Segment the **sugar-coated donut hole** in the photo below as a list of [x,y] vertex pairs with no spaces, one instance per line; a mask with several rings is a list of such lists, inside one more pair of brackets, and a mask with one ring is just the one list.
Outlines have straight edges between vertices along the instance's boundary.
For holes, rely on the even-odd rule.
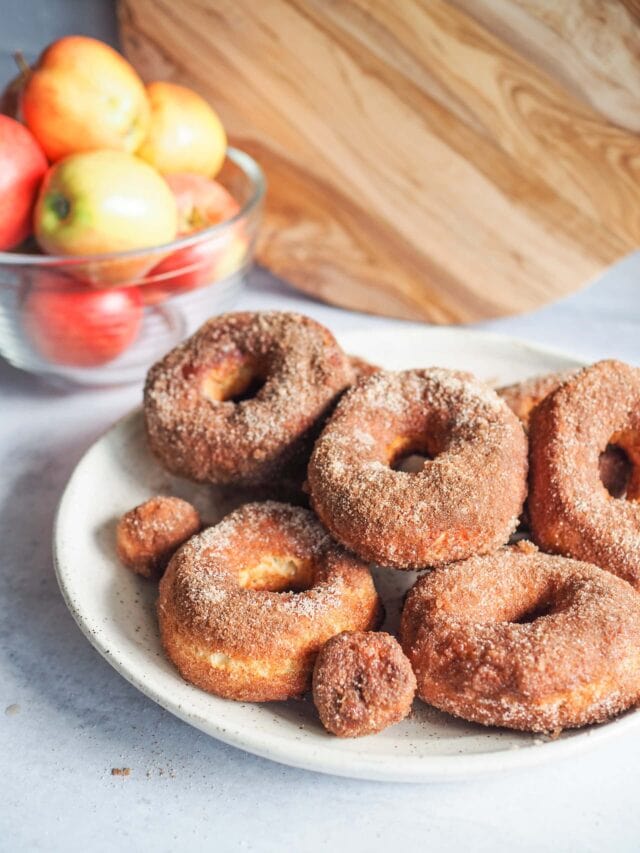
[[634,430],[621,430],[611,436],[604,451],[600,454],[599,461],[600,478],[604,486],[612,497],[621,499],[636,500],[640,497],[640,433]]
[[287,592],[300,592],[310,589],[314,582],[315,572],[313,562],[290,554],[280,555],[268,554],[261,557],[258,563],[241,567],[237,572],[238,581],[241,587],[256,591]]
[[158,578],[162,573],[171,556],[181,545],[198,532],[201,526],[201,520],[197,511],[192,505],[176,497],[157,495],[126,512],[120,519],[116,529],[116,547],[118,555],[123,564],[138,574],[148,578]]
[[237,403],[251,399],[256,396],[265,383],[265,379],[257,369],[256,365],[250,357],[236,357],[228,359],[205,372],[200,384],[201,394],[207,399],[213,402],[232,402]]

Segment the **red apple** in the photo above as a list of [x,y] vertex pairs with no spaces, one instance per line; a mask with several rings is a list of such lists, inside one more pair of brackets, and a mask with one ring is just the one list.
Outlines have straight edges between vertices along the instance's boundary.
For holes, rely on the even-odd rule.
[[175,197],[178,215],[178,237],[190,234],[233,217],[239,210],[239,205],[227,190],[218,182],[197,174],[181,173],[182,174],[166,175],[165,179]]
[[172,296],[187,292],[214,281],[217,277],[215,271],[218,259],[223,250],[217,238],[212,246],[207,240],[175,251],[154,268],[149,275],[150,282],[142,286],[142,292],[145,304],[150,305],[159,303]]
[[31,218],[39,187],[47,168],[47,161],[44,153],[30,132],[21,124],[8,116],[0,115],[0,200],[0,250],[8,250],[20,244],[31,233]]
[[90,367],[102,365],[114,359],[130,346],[136,338],[141,324],[143,309],[140,292],[136,287],[92,290],[74,283],[72,279],[49,273],[43,273],[28,294],[22,306],[23,326],[35,349],[47,360],[55,364],[77,367]]
[[[206,237],[190,246],[177,250],[165,258],[151,271],[150,277],[157,282],[143,286],[143,295],[146,304],[157,304],[169,296],[188,291],[221,278],[221,264],[232,255],[237,259],[245,248],[245,242],[236,235],[229,233],[225,235],[218,234]],[[200,175],[184,173],[165,177],[175,196],[178,212],[178,236],[185,236],[220,223],[235,216],[240,208],[237,202],[221,184]]]

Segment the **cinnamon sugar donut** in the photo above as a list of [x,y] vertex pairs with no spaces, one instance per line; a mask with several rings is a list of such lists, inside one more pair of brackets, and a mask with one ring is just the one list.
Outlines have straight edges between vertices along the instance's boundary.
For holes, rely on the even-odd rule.
[[137,506],[123,515],[118,524],[116,531],[116,547],[118,555],[123,564],[134,572],[148,578],[158,578],[176,549],[201,529],[201,522],[197,510],[186,501],[175,497],[157,496]]
[[476,557],[421,577],[407,597],[401,621],[401,643],[416,672],[419,698],[439,709],[470,721],[528,731],[548,732],[605,721],[640,700],[640,596],[624,581],[590,564],[538,552],[531,543],[521,543],[488,556]]
[[[549,396],[534,410],[530,430],[531,481],[529,499],[529,509],[534,540],[545,550],[592,562],[640,587],[640,455],[640,369],[613,360],[600,362],[584,369]],[[632,467],[626,490],[626,500],[615,500],[604,487],[599,474],[599,457],[609,444],[619,448],[627,455]]]
[[173,473],[200,482],[247,484],[265,484],[309,456],[315,429],[342,390],[352,382],[350,363],[329,331],[308,317],[288,312],[240,313],[216,316],[149,370],[144,393],[144,411],[149,444],[164,466]]
[[[497,392],[521,421],[528,433],[531,416],[534,409],[543,399],[577,374],[577,371],[572,370],[533,377],[515,384],[497,389]],[[631,468],[624,450],[609,444],[601,453],[599,459],[599,475],[604,486],[613,497],[621,497],[625,494]]]
[[227,698],[249,701],[281,700],[302,694],[309,687],[315,656],[325,641],[342,630],[366,630],[377,626],[382,610],[368,567],[333,543],[309,510],[272,502],[246,504],[183,546],[173,557],[160,584],[158,612],[162,642],[167,653],[185,679],[207,691]]
[[[439,565],[493,550],[506,541],[515,529],[525,496],[527,461],[526,439],[520,422],[494,391],[467,374],[436,368],[398,372],[381,371],[358,383],[344,395],[315,446],[307,473],[312,505],[333,536],[364,559],[402,569]],[[398,460],[413,453],[425,453],[429,458],[418,473],[393,470]]]
[[405,718],[411,709],[416,687],[416,680],[409,662],[395,638],[385,632],[344,632],[331,638],[322,648],[316,660],[313,675],[313,699],[324,727],[339,737],[359,737],[379,732]]

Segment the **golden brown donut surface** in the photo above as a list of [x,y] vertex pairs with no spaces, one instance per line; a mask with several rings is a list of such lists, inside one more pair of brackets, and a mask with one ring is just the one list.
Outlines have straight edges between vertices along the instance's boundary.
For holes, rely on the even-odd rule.
[[[615,361],[603,361],[584,369],[550,395],[534,410],[530,430],[530,462],[531,466],[529,508],[533,538],[545,550],[592,562],[640,587],[640,457],[640,369]],[[604,450],[611,445],[621,449],[630,463],[631,471],[626,487],[626,500],[613,498],[603,484],[600,472],[600,458]]]
[[[577,374],[577,371],[565,371],[551,374],[537,376],[512,385],[499,388],[497,392],[521,421],[526,432],[528,432],[531,416],[534,409],[543,399]],[[620,497],[625,494],[630,472],[630,465],[625,453],[619,448],[609,445],[601,453],[599,459],[599,472],[601,481],[609,493],[615,497]]]
[[[402,569],[440,565],[492,550],[504,543],[515,528],[525,495],[527,463],[526,438],[520,422],[493,390],[471,376],[439,368],[398,372],[381,371],[358,383],[344,395],[315,446],[307,469],[312,505],[333,536],[364,559]],[[393,469],[398,459],[419,452],[430,457],[416,474]]]
[[401,621],[401,643],[416,672],[419,698],[440,709],[473,722],[529,731],[552,731],[604,721],[629,707],[640,699],[640,596],[624,581],[590,564],[538,552],[530,542],[472,559],[423,576],[408,594]]
[[166,652],[186,680],[218,696],[247,701],[267,701],[299,696],[309,687],[316,654],[326,639],[344,630],[367,630],[377,626],[382,610],[368,567],[332,541],[309,510],[274,502],[246,504],[186,544],[174,556],[160,584],[158,611],[162,641]]
[[116,531],[116,546],[118,555],[123,564],[136,573],[148,578],[159,577],[176,549],[201,529],[201,522],[197,510],[188,502],[176,497],[157,496],[137,506],[123,515],[118,524]]
[[145,420],[150,447],[169,471],[199,482],[250,484],[266,484],[309,455],[315,428],[340,392],[352,382],[352,369],[330,331],[308,317],[286,312],[241,312],[213,318],[151,368],[147,376],[144,395]]
[[410,664],[395,637],[383,632],[344,632],[331,638],[322,648],[316,660],[313,676],[313,699],[324,727],[338,737],[357,737],[376,733],[405,718],[410,711],[416,688],[416,681]]

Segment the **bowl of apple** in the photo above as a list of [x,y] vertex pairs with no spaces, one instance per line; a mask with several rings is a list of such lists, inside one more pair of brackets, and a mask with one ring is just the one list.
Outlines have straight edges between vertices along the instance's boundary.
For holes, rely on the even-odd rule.
[[191,89],[161,81],[145,85],[124,58],[101,41],[70,35],[47,47],[33,68],[25,68],[6,90],[0,122],[0,334],[0,354],[17,367],[53,379],[80,384],[116,384],[140,380],[151,363],[200,325],[207,317],[229,309],[236,301],[253,258],[265,187],[261,168],[248,154],[228,146],[224,127],[212,107]]

